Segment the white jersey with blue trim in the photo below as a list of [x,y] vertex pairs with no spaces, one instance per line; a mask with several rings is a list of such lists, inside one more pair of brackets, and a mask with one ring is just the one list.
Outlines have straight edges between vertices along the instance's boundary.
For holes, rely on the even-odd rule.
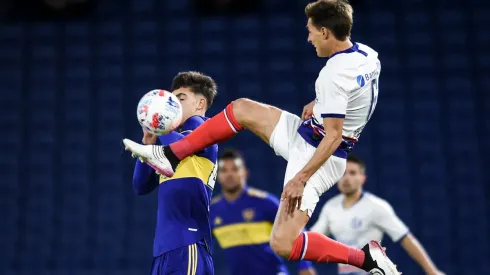
[[[316,94],[315,104],[313,110],[313,123],[318,124],[323,128],[323,118],[328,117],[333,117],[344,118],[344,123],[342,135],[349,140],[357,141],[362,131],[373,113],[377,103],[379,78],[381,69],[381,64],[378,58],[378,53],[368,46],[358,43],[354,43],[352,47],[348,49],[334,54],[330,56],[326,64],[320,72],[315,84]],[[323,129],[322,135],[325,134]]]
[[[344,195],[340,194],[327,201],[323,207],[317,221],[309,230],[327,235],[332,235],[336,240],[352,247],[361,248],[367,243],[372,240],[376,240],[381,241],[385,232],[395,243],[400,240],[409,233],[409,229],[398,217],[391,206],[388,202],[370,193],[365,192],[359,200],[349,208],[345,208],[343,204],[344,199]],[[366,274],[365,272],[352,266],[339,264],[339,274]]]

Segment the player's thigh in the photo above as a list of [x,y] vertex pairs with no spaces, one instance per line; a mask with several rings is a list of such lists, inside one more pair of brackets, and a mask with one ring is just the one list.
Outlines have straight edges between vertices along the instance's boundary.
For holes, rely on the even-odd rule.
[[[286,241],[285,245],[288,245],[287,241],[295,240],[304,228],[312,215],[315,209],[321,195],[334,185],[341,178],[345,171],[346,161],[347,160],[332,156],[308,181],[303,192],[302,201],[299,209],[295,209],[292,215],[285,212],[285,201],[281,201],[278,212],[276,216],[273,228],[271,243],[278,241]],[[286,170],[284,184],[290,180],[304,167],[311,157],[316,148],[305,148],[297,144],[291,148],[290,157]],[[281,244],[276,244],[276,250]]]
[[214,269],[212,259],[210,255],[207,251],[204,245],[198,244],[193,244],[188,246],[176,249],[163,254],[155,259],[152,268],[152,275],[214,275]]
[[211,255],[208,251],[205,245],[199,244],[197,246],[197,256],[196,260],[197,266],[195,275],[214,275],[214,267],[213,260]]
[[[306,212],[310,218],[315,209],[321,195],[327,191],[340,180],[344,173],[346,168],[346,159],[340,158],[335,156],[331,156],[310,178],[307,182],[304,190],[300,210]],[[298,172],[301,171],[311,158],[316,149],[310,145],[303,141],[301,142],[297,142],[290,150],[290,155],[287,166],[284,181],[285,186],[291,179],[295,177]]]
[[257,136],[261,138],[264,142],[269,143],[270,137],[280,118],[282,110],[274,106],[244,98],[241,98],[233,101],[233,112],[235,117],[240,124],[247,129],[252,132]]
[[286,111],[282,111],[279,120],[271,134],[269,144],[274,150],[276,154],[283,157],[284,159],[289,160],[291,153],[293,148],[301,146],[304,141],[297,131],[303,121],[297,116]]

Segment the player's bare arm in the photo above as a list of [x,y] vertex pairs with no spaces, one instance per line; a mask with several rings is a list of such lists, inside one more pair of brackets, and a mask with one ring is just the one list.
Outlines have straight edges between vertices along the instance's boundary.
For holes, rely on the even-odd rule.
[[420,243],[412,234],[409,234],[403,238],[400,243],[402,247],[406,250],[410,257],[416,261],[421,267],[427,275],[444,275],[444,273],[439,270],[435,265],[423,247]]
[[328,117],[323,119],[326,135],[320,143],[311,159],[299,173],[291,180],[287,183],[283,191],[282,200],[287,200],[286,209],[287,213],[294,213],[295,208],[299,208],[301,204],[304,187],[309,178],[322,166],[339,146],[342,141],[343,118],[334,118]]
[[303,108],[303,111],[301,117],[302,120],[310,119],[313,115],[313,109],[315,102],[314,100],[313,100]]
[[339,146],[342,140],[342,136],[343,118],[332,118],[328,117],[323,119],[326,136],[323,138],[311,159],[306,165],[298,174],[298,175],[309,178],[322,166]]
[[143,134],[142,143],[145,145],[150,145],[155,144],[158,137],[157,135],[154,135],[144,130],[143,129]]

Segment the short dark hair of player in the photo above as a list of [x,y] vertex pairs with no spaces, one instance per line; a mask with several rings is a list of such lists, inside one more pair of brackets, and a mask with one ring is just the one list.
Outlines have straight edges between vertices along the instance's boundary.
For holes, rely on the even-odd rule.
[[354,155],[350,154],[347,158],[347,162],[351,162],[357,164],[358,164],[361,169],[362,172],[365,172],[366,166],[364,161],[358,157]]
[[350,37],[353,23],[353,11],[352,7],[347,0],[318,0],[318,1],[308,4],[305,9],[306,16],[311,19],[312,24],[318,29],[325,28],[331,31],[337,40],[344,41]]
[[223,150],[219,157],[219,160],[237,160],[237,159],[241,160],[245,168],[245,160],[243,156],[238,150],[230,148],[226,148],[228,149]]
[[193,93],[202,95],[206,98],[207,104],[207,109],[209,109],[212,104],[217,93],[217,86],[215,81],[211,77],[199,72],[191,71],[185,72],[179,72],[174,78],[172,82],[171,91],[181,88],[189,88]]

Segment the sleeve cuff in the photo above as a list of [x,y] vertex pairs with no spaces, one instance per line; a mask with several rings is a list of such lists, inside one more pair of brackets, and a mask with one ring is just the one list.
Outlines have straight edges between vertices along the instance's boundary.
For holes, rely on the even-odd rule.
[[402,235],[398,238],[393,240],[393,242],[397,243],[404,239],[409,233],[410,235],[410,231],[407,231],[406,233]]
[[335,118],[345,118],[345,114],[329,113],[322,113],[321,116],[323,118],[328,118],[326,117]]

